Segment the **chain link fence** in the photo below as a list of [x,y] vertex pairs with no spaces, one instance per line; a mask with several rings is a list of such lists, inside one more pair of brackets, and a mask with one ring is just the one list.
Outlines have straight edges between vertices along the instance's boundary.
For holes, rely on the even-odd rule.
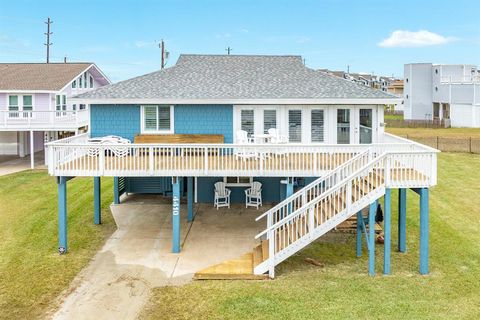
[[480,138],[468,137],[449,137],[433,136],[429,137],[412,135],[406,134],[408,135],[398,135],[400,136],[432,147],[442,151],[449,152],[460,152],[480,154]]

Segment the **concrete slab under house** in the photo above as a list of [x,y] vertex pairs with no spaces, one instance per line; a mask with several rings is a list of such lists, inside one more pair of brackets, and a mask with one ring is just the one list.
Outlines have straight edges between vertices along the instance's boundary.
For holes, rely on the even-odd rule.
[[[428,189],[437,184],[437,150],[384,132],[384,106],[396,103],[398,99],[390,94],[305,67],[300,56],[221,55],[182,55],[172,67],[84,93],[70,99],[73,103],[87,105],[90,111],[89,132],[48,143],[48,170],[58,181],[59,253],[68,252],[67,215],[67,186],[70,179],[80,176],[94,179],[94,223],[101,224],[100,199],[100,176],[114,177],[114,204],[135,194],[160,194],[171,200],[171,252],[178,255],[182,250],[182,238],[188,230],[181,229],[184,223],[195,219],[194,210],[195,204],[224,206],[225,217],[241,203],[254,213],[260,205],[256,222],[263,226],[251,235],[253,247],[240,258],[208,269],[225,272],[234,261],[247,266],[246,258],[251,260],[250,272],[239,272],[239,279],[246,275],[274,277],[277,265],[328,232],[356,217],[357,255],[362,255],[362,237],[366,239],[369,258],[368,273],[374,275],[375,231],[373,227],[378,200],[384,197],[384,274],[390,274],[391,238],[391,189],[399,189],[399,252],[406,252],[406,189],[414,189],[419,196],[421,227],[419,269],[421,274],[428,274]],[[214,229],[226,239],[231,236],[220,228]]]

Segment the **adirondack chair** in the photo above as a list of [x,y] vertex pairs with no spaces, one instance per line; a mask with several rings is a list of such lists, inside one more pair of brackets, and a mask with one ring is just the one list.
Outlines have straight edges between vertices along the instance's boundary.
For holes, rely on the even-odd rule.
[[[245,161],[246,159],[255,158],[257,155],[254,149],[247,148],[241,147],[243,148],[237,148],[235,151],[235,155]],[[248,132],[243,130],[238,130],[236,133],[237,143],[240,144],[253,144],[254,142],[253,138],[248,137]]]
[[231,190],[227,188],[226,189],[226,184],[223,182],[218,182],[214,184],[214,205],[217,209],[217,211],[219,207],[226,207],[230,208],[230,198]]
[[288,137],[283,135],[280,135],[277,129],[275,128],[271,128],[267,131],[271,138],[271,142],[274,143],[288,143]]
[[254,181],[251,187],[245,190],[246,199],[246,203],[245,204],[247,209],[250,206],[254,206],[258,210],[259,206],[262,206],[262,193],[261,195],[262,189],[262,185],[259,181]]

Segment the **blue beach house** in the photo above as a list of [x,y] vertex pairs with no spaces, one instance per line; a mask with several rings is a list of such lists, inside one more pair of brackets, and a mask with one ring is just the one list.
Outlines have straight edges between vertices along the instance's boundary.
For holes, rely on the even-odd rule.
[[[259,215],[258,220],[265,221],[265,229],[255,236],[262,250],[255,264],[254,273],[274,275],[275,266],[351,217],[357,216],[357,255],[361,254],[362,233],[366,235],[370,258],[369,272],[373,273],[374,228],[368,228],[374,221],[374,211],[379,198],[385,197],[385,232],[384,273],[390,273],[390,215],[391,189],[399,189],[399,251],[405,251],[406,189],[411,188],[420,195],[420,273],[428,273],[428,189],[436,184],[436,150],[384,132],[384,105],[395,103],[397,98],[389,94],[306,67],[300,56],[216,55],[183,54],[172,67],[99,88],[72,98],[72,102],[87,105],[90,112],[89,133],[53,142],[48,145],[49,173],[57,177],[59,193],[59,249],[63,254],[67,249],[66,218],[66,185],[68,180],[77,176],[95,177],[95,222],[100,223],[99,188],[101,176],[113,176],[115,183],[115,202],[119,202],[121,193],[149,193],[162,194],[172,199],[172,252],[180,252],[179,206],[181,196],[187,197],[188,219],[193,219],[193,203],[216,203],[217,196],[228,196],[230,202],[248,203],[246,189],[257,194],[263,203],[272,203],[273,207]],[[363,208],[370,208],[367,218],[360,214]]]

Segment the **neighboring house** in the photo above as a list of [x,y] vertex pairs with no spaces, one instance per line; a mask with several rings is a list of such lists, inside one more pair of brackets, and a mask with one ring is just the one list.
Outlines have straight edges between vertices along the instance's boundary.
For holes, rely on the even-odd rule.
[[[119,203],[121,193],[157,193],[172,197],[172,252],[180,252],[180,197],[187,194],[187,220],[193,220],[193,202],[214,203],[214,183],[225,182],[230,191],[231,202],[246,203],[245,189],[252,187],[254,181],[262,183],[261,198],[266,202],[278,204],[261,216],[266,218],[266,228],[259,236],[269,251],[255,267],[255,274],[269,273],[273,277],[276,265],[366,207],[370,207],[369,222],[372,226],[378,198],[385,196],[385,203],[390,203],[391,188],[400,188],[400,252],[405,250],[406,188],[413,188],[421,197],[421,273],[428,273],[428,188],[436,184],[436,150],[384,133],[384,106],[399,101],[396,97],[381,91],[305,67],[300,56],[214,55],[181,55],[175,66],[104,87],[72,98],[73,103],[87,105],[91,112],[90,133],[48,143],[49,173],[57,177],[59,206],[59,252],[67,251],[66,221],[67,217],[67,180],[77,176],[94,176],[95,223],[100,223],[100,176],[114,176],[114,202]],[[132,144],[100,144],[89,139],[115,135],[130,140]],[[385,206],[385,248],[390,248],[390,205]],[[370,251],[374,246],[374,228],[370,228]],[[385,251],[385,266],[389,266],[389,252]],[[366,231],[359,218],[359,233]],[[269,135],[269,129],[277,130],[276,134]],[[374,273],[372,259],[369,272]],[[218,191],[220,197],[228,194]]]
[[89,122],[89,112],[85,104],[75,104],[69,101],[70,96],[93,90],[110,83],[108,79],[94,63],[1,63],[0,68],[0,155],[16,155],[23,157],[30,154],[32,169],[34,165],[34,153],[44,149],[44,142],[58,139],[75,133],[87,131]]
[[327,69],[320,69],[318,70],[341,78],[349,80],[353,82],[359,83],[372,88],[381,90],[387,93],[390,83],[396,80],[392,77],[378,76],[372,74],[358,73],[351,73],[343,71],[331,71]]
[[398,79],[391,81],[388,86],[386,91],[391,94],[396,96],[402,99],[401,102],[397,103],[394,107],[394,111],[399,111],[403,112],[404,110],[404,103],[403,99],[404,93],[404,81],[399,79]]
[[405,99],[405,119],[442,121],[446,126],[459,127],[480,127],[480,73],[475,65],[448,65],[425,63],[415,63],[413,64],[406,64],[404,68],[405,78],[404,101]]

